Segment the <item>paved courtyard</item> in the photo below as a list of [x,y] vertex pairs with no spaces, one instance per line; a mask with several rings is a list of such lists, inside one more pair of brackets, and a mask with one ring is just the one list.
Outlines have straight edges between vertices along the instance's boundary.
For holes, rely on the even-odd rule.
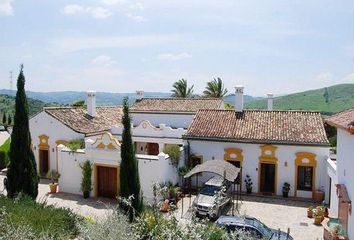
[[[307,218],[307,207],[311,205],[312,203],[295,200],[286,200],[279,198],[274,198],[254,196],[242,196],[242,200],[240,204],[240,208],[238,214],[235,210],[235,214],[244,216],[245,215],[257,218],[271,228],[276,229],[280,229],[285,232],[290,228],[290,235],[294,237],[295,240],[312,240],[323,239],[323,230],[322,226],[317,226],[313,224],[313,219]],[[190,215],[187,211],[190,202],[189,198],[184,198],[184,210],[182,215],[182,205],[180,201],[175,216],[183,221],[188,221]],[[227,214],[232,214],[231,208]],[[191,202],[193,202],[193,196]]]

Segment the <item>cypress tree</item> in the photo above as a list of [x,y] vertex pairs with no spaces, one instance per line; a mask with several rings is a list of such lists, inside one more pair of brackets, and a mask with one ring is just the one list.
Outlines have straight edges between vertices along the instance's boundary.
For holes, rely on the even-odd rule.
[[8,117],[7,123],[10,127],[12,123],[12,121],[11,114],[9,114]]
[[4,112],[2,121],[3,125],[6,125],[6,112]]
[[33,199],[36,199],[38,192],[38,186],[39,178],[37,174],[36,164],[33,152],[31,148],[31,137],[29,129],[28,106],[27,100],[24,87],[25,85],[25,78],[23,74],[23,65],[21,65],[20,72],[17,81],[17,89],[15,107],[14,124],[11,136],[11,142],[9,155],[10,161],[9,169],[7,173],[7,187],[8,197],[12,198],[16,197],[20,192],[29,196]]
[[[128,98],[124,98],[123,103],[123,118],[122,120],[124,129],[122,135],[121,155],[120,176],[120,196],[126,199],[133,195],[132,206],[137,213],[141,212],[143,207],[142,200],[138,167],[138,163],[135,154],[135,152],[131,134],[131,120],[129,114],[129,105]],[[134,217],[134,213],[125,207],[123,206],[124,210],[128,212],[130,221],[132,221]]]

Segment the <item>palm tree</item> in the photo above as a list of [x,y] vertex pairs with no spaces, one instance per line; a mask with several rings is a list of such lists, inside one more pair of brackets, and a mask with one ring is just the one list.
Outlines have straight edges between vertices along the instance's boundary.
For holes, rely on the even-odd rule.
[[189,89],[188,87],[187,80],[186,80],[182,78],[183,79],[181,79],[177,81],[173,84],[173,89],[171,90],[173,98],[174,97],[185,98],[192,97],[193,95],[193,89],[194,85],[192,85]]
[[221,98],[225,96],[227,93],[228,92],[226,88],[225,88],[221,78],[218,77],[217,80],[215,77],[212,81],[208,82],[207,81],[207,85],[203,93],[205,97],[217,98]]

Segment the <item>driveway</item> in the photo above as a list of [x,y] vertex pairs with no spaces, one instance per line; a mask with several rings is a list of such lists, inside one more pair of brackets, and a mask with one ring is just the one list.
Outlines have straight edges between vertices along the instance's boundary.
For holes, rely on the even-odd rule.
[[[54,205],[58,207],[69,208],[74,212],[81,216],[88,217],[98,220],[104,218],[112,209],[116,205],[116,201],[110,199],[98,198],[94,198],[84,199],[81,195],[77,195],[64,193],[49,194],[49,185],[50,181],[42,179],[39,185],[39,191],[37,199],[37,202],[45,202],[49,205]],[[4,174],[0,174],[0,193],[6,194],[6,190],[5,192],[4,189],[3,181],[5,177]]]
[[[269,227],[275,229],[279,229],[285,232],[290,228],[290,235],[296,240],[312,240],[323,239],[323,230],[322,226],[317,226],[313,224],[313,219],[307,218],[307,207],[314,203],[295,200],[287,200],[280,198],[276,198],[253,196],[242,196],[242,200],[239,205],[240,205],[239,212],[235,211],[235,214],[243,216],[245,215],[257,218]],[[187,212],[190,202],[193,202],[194,196],[191,200],[188,198],[184,198],[183,205],[184,210],[182,215],[182,205],[181,200],[178,205],[178,209],[175,213],[175,216],[183,223],[188,223],[191,213]],[[230,209],[227,214],[232,216],[232,209]]]

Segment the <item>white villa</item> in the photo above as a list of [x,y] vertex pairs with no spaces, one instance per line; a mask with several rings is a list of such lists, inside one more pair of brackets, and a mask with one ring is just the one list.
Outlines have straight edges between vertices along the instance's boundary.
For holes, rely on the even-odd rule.
[[352,199],[354,199],[354,168],[353,155],[352,153],[354,145],[354,109],[353,109],[337,114],[326,119],[328,124],[337,128],[337,156],[335,161],[328,159],[328,174],[331,178],[331,195],[330,208],[348,233],[348,239],[354,239],[354,215],[352,212]]
[[[305,198],[313,198],[315,194],[322,193],[328,201],[330,180],[327,174],[326,161],[329,155],[329,145],[320,114],[315,112],[293,111],[272,111],[272,95],[268,99],[268,110],[243,110],[243,87],[236,87],[235,102],[235,110],[224,110],[224,102],[220,99],[196,98],[185,99],[181,98],[144,98],[142,90],[137,92],[137,99],[131,108],[132,126],[132,134],[139,166],[141,184],[144,195],[148,199],[152,197],[151,186],[154,182],[178,182],[177,167],[186,165],[192,167],[202,162],[216,159],[228,161],[243,169],[243,178],[248,174],[253,182],[253,192],[276,195],[281,195],[284,182],[290,183],[291,187],[290,196]],[[122,108],[118,107],[96,107],[95,91],[87,94],[87,109],[75,107],[63,108],[46,108],[30,120],[30,127],[33,145],[39,173],[44,174],[50,170],[57,170],[61,175],[59,181],[60,191],[80,194],[81,171],[79,164],[88,159],[93,163],[93,196],[115,197],[119,192],[119,175]],[[179,145],[182,154],[178,166],[172,164],[168,155],[163,152],[165,147],[170,144]],[[62,144],[74,139],[85,139],[85,149],[72,152]],[[205,180],[209,174],[203,174],[200,179]]]

